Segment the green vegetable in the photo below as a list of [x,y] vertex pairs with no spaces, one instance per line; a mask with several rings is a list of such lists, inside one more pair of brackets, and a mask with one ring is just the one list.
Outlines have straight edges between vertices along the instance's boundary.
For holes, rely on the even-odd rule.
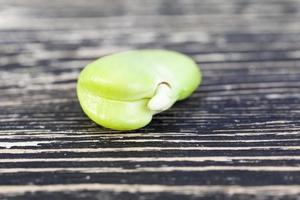
[[197,65],[193,60],[186,56],[176,52],[164,50],[138,50],[118,53],[103,57],[87,65],[80,74],[77,86],[77,94],[83,111],[96,123],[108,128],[119,130],[133,130],[146,126],[151,120],[153,115],[169,108],[177,101],[188,97],[197,87],[201,81],[201,73]]

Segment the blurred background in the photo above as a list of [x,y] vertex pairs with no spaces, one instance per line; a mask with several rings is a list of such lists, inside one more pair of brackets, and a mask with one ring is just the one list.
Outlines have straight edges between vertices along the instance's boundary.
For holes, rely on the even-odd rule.
[[[273,112],[278,119],[277,113],[282,114],[281,110],[276,110],[289,104],[288,117],[292,117],[289,112],[295,112],[298,107],[300,71],[298,61],[300,57],[299,40],[300,33],[299,16],[300,1],[296,0],[230,0],[226,1],[214,0],[187,0],[183,1],[169,0],[115,0],[111,1],[97,0],[54,0],[45,2],[40,0],[0,0],[0,52],[1,104],[4,108],[2,112],[26,114],[27,110],[40,110],[60,113],[64,110],[81,113],[76,97],[75,91],[76,81],[80,70],[88,63],[97,58],[110,53],[131,49],[154,48],[170,49],[184,53],[192,57],[202,69],[204,77],[202,87],[198,90],[189,103],[178,104],[178,109],[196,109],[201,113],[217,113],[228,112],[239,113],[252,112],[257,117],[251,120],[259,121],[257,109],[264,115]],[[197,127],[210,129],[216,128],[196,123],[192,126],[188,125],[187,129]],[[49,124],[38,121],[34,122],[44,128]],[[161,128],[161,121],[157,120],[157,126]],[[282,104],[275,106],[274,102]],[[165,121],[166,125],[171,124]],[[240,110],[235,109],[240,106]],[[24,125],[29,128],[28,124]]]
[[[106,54],[123,50],[149,48],[161,48],[179,51],[193,57],[202,68],[204,73],[203,91],[200,95],[204,95],[207,90],[226,90],[247,88],[246,92],[253,88],[259,93],[251,98],[269,98],[276,97],[272,92],[282,93],[286,92],[290,95],[299,95],[298,91],[299,69],[298,61],[300,57],[299,42],[299,12],[300,2],[296,0],[266,0],[262,1],[234,0],[223,1],[217,0],[205,0],[201,1],[191,0],[178,1],[174,0],[115,0],[111,1],[97,0],[54,0],[50,1],[32,0],[0,0],[0,61],[1,71],[0,75],[2,88],[10,90],[1,90],[1,98],[2,106],[9,105],[26,105],[33,106],[31,102],[36,102],[35,109],[42,104],[63,110],[66,106],[61,107],[54,102],[75,102],[67,106],[73,106],[77,105],[74,89],[79,71],[89,62]],[[233,102],[241,97],[238,93],[246,91],[236,91],[228,96]],[[283,91],[278,88],[288,85],[289,90]],[[263,105],[261,100],[257,106]]]

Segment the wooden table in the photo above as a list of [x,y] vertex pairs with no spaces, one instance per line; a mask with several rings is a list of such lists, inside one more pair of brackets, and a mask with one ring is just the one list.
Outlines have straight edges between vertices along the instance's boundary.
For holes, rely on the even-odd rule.
[[[237,0],[186,0],[182,1],[166,0],[53,0],[49,1],[27,0],[0,0],[0,199],[6,200],[17,199],[60,200],[73,199],[110,200],[181,199],[216,199],[220,200],[239,199],[299,199],[300,190],[300,0],[255,0],[251,1]],[[178,103],[171,109],[154,117],[151,124],[140,130],[129,132],[112,131],[96,125],[85,116],[77,101],[75,87],[79,72],[89,62],[108,53],[125,50],[143,48],[160,48],[174,50],[185,53],[194,58],[202,69],[204,76],[202,85],[188,100]]]

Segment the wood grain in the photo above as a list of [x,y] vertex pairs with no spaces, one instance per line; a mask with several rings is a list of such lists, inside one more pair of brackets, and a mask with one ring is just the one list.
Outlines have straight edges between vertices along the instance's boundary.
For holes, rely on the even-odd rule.
[[[6,200],[17,199],[89,199],[93,200],[138,199],[211,199],[222,200],[233,199],[258,200],[281,199],[299,199],[300,193],[300,13],[300,0],[255,0],[251,1],[233,0],[224,1],[218,0],[162,0],[117,0],[113,1],[97,0],[54,0],[50,1],[26,0],[0,0],[0,199]],[[91,122],[83,113],[76,97],[76,82],[79,72],[86,64],[99,57],[117,51],[144,48],[159,48],[175,50],[187,54],[196,60],[203,73],[203,84],[189,99],[176,103],[172,109],[157,115],[147,127],[136,131],[122,132],[105,129]]]

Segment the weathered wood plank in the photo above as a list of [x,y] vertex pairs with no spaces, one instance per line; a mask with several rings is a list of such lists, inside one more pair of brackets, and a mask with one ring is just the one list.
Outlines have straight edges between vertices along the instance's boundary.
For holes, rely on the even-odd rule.
[[[118,0],[114,1],[96,0],[54,0],[43,3],[36,0],[0,0],[0,199],[125,199],[246,199],[299,199],[300,191],[300,56],[300,0],[255,0],[251,1],[231,0],[176,1],[172,0]],[[204,76],[202,85],[188,100],[178,103],[171,109],[156,116],[150,125],[140,130],[128,132],[112,131],[96,125],[82,113],[76,97],[76,79],[81,69],[92,60],[112,52],[142,48],[164,48],[183,52],[194,58],[201,68]]]

